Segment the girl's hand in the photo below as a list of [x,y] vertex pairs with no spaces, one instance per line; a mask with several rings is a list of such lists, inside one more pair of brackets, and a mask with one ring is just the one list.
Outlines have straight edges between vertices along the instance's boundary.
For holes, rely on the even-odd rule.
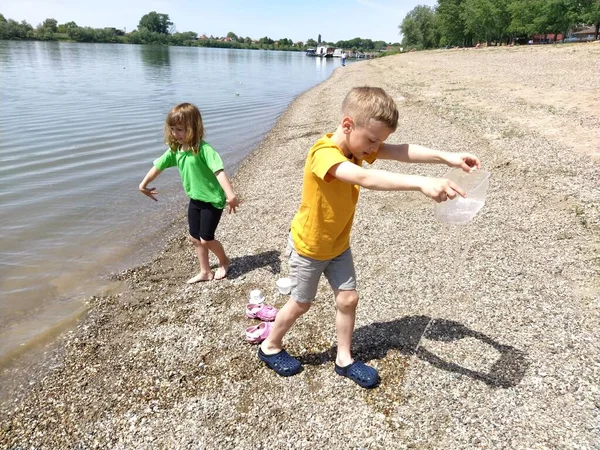
[[457,184],[447,179],[433,178],[425,178],[420,190],[425,195],[433,199],[435,202],[440,203],[447,200],[456,198],[457,194],[465,198],[466,194]]
[[139,189],[142,193],[150,198],[155,201],[158,201],[158,199],[154,196],[157,195],[157,190],[156,192],[155,188],[147,188],[140,186]]
[[474,155],[467,153],[446,153],[445,156],[446,164],[451,167],[455,167],[460,168],[466,172],[471,172],[472,170],[480,168],[481,164],[479,159]]
[[236,196],[232,196],[234,197],[228,198],[227,199],[228,213],[232,212],[236,213],[236,209],[240,204],[241,203]]

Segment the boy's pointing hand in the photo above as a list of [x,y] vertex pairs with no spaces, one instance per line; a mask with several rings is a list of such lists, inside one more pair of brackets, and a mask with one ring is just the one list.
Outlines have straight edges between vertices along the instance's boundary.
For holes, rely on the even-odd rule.
[[465,197],[466,194],[462,188],[455,183],[447,179],[431,178],[426,178],[421,189],[423,194],[431,198],[438,203],[448,200],[454,199],[458,195]]

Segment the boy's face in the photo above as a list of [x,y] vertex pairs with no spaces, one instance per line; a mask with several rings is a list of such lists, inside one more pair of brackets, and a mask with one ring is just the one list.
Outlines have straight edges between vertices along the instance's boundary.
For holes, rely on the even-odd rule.
[[360,126],[355,125],[353,120],[349,117],[345,117],[342,123],[343,129],[346,135],[347,149],[352,155],[358,159],[363,159],[374,152],[378,150],[381,145],[389,136],[393,131],[389,127],[382,123],[377,121],[369,121],[366,125]]

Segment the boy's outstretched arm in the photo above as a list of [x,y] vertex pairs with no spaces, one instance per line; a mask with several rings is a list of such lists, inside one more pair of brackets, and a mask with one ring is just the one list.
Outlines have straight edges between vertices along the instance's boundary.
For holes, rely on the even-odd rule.
[[418,163],[441,163],[453,167],[461,168],[466,171],[470,171],[474,168],[480,168],[480,161],[475,155],[468,153],[460,153],[444,152],[413,144],[390,144],[384,143],[379,150],[377,158],[382,159],[394,160],[403,162]]
[[328,173],[332,176],[343,182],[358,185],[368,189],[388,191],[419,191],[439,203],[446,200],[455,198],[457,194],[465,197],[466,193],[457,185],[453,182],[447,179],[435,178],[413,175],[398,174],[382,170],[362,168],[351,162],[343,162],[332,166]]
[[233,190],[231,183],[224,170],[220,170],[215,173],[217,180],[223,189],[225,193],[227,199],[228,211],[230,213],[233,211],[235,214],[237,206],[239,206],[240,202],[237,198]]
[[147,188],[148,184],[158,177],[162,171],[158,170],[157,168],[153,166],[146,175],[141,183],[140,182],[139,188],[140,192],[147,196],[153,200],[158,202],[158,200],[155,196],[158,192],[153,188]]

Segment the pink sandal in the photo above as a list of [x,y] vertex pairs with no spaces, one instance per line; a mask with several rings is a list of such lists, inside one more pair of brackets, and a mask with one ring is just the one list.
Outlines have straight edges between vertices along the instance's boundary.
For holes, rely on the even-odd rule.
[[273,321],[278,313],[278,309],[272,306],[264,304],[248,304],[246,309],[246,313],[248,318],[257,318],[264,321],[269,322]]
[[259,343],[265,340],[268,336],[273,326],[272,322],[261,322],[260,324],[250,327],[246,329],[246,338],[248,342],[253,343]]

